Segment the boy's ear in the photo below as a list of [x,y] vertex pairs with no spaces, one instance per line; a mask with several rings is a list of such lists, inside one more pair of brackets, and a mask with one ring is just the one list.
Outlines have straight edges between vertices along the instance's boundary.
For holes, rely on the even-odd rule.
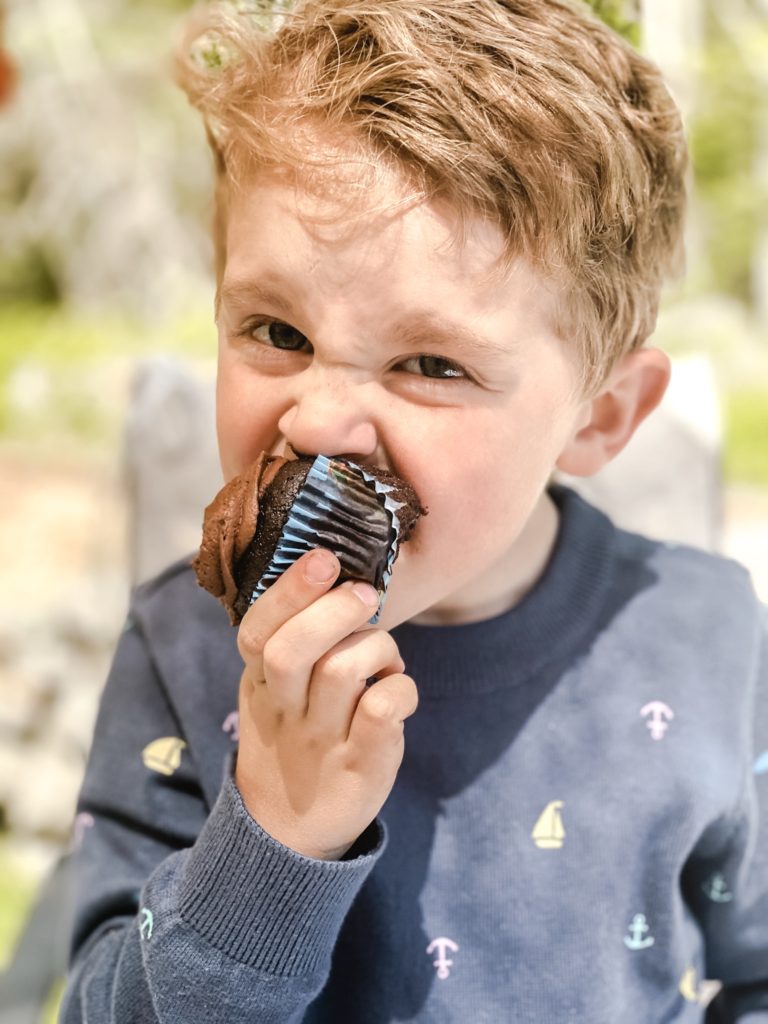
[[642,348],[625,355],[614,368],[606,382],[595,396],[583,402],[574,432],[558,458],[556,465],[562,472],[575,476],[590,476],[596,473],[622,450],[646,416],[656,408],[663,397],[670,379],[671,367],[669,357],[658,349]]

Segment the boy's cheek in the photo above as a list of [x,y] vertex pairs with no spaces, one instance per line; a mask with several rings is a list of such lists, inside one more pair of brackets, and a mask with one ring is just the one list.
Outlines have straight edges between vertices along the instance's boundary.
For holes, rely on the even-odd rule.
[[219,373],[216,392],[216,426],[221,464],[225,479],[229,480],[240,473],[264,450],[271,451],[277,442],[279,411],[263,392],[255,393],[253,388],[245,387],[229,375]]

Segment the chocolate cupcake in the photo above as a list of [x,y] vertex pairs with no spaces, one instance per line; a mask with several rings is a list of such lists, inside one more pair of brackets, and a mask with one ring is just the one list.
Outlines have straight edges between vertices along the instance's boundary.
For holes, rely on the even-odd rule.
[[234,626],[239,623],[252,602],[304,553],[316,547],[328,548],[338,556],[342,568],[336,585],[353,578],[371,583],[381,595],[379,610],[370,622],[377,622],[400,544],[409,538],[420,515],[426,513],[412,487],[392,473],[359,465],[347,459],[323,456],[288,459],[261,454],[245,472],[225,485],[205,511],[201,549],[193,564],[199,584],[223,602]]

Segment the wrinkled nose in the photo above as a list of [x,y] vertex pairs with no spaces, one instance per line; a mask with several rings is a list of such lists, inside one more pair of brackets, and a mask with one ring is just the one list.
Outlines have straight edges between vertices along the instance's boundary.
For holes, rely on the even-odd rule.
[[371,456],[376,450],[378,442],[377,431],[370,410],[361,398],[360,391],[363,386],[326,379],[316,380],[304,386],[295,396],[290,406],[279,420],[279,430],[295,451],[306,454]]

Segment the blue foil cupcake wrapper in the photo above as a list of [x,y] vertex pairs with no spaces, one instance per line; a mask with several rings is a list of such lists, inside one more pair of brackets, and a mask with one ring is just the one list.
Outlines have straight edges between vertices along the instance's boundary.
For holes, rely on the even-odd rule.
[[[375,624],[379,621],[399,544],[402,526],[397,511],[404,506],[392,496],[393,487],[379,481],[362,466],[320,455],[315,459],[293,504],[271,559],[251,597],[251,604],[292,564],[306,552],[319,546],[328,546],[337,553],[345,571],[352,576],[363,574],[358,551],[367,541],[375,548],[387,543],[386,556],[379,579],[374,583],[380,595],[379,607],[369,623]],[[390,522],[383,524],[380,515],[365,516],[366,509],[378,512],[382,501]],[[371,489],[378,496],[373,507]]]

